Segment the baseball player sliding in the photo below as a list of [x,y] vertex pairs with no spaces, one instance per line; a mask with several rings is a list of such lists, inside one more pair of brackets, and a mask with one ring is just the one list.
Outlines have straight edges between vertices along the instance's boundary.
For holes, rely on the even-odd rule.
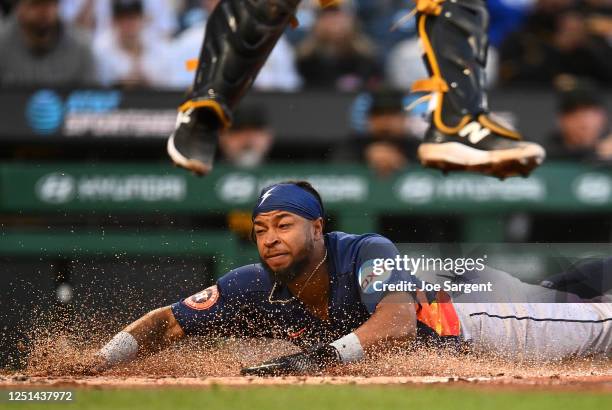
[[[189,335],[209,337],[265,337],[289,340],[302,349],[300,353],[280,357],[257,366],[243,369],[243,375],[295,375],[320,371],[330,366],[361,360],[374,350],[417,341],[430,345],[489,352],[520,357],[545,360],[588,355],[612,356],[612,304],[586,301],[570,295],[576,303],[495,302],[489,303],[456,300],[441,292],[431,294],[420,290],[423,284],[416,276],[399,270],[387,270],[372,277],[372,261],[378,258],[393,259],[398,255],[397,248],[387,239],[376,234],[355,235],[339,232],[324,234],[324,209],[319,194],[308,182],[286,182],[264,188],[253,210],[253,232],[261,262],[232,270],[219,279],[215,285],[169,306],[151,311],[116,335],[97,353],[95,363],[89,370],[98,372],[161,349]],[[536,293],[557,292],[549,300],[558,300],[559,292],[539,286],[523,284],[508,275],[491,270],[475,275],[478,282],[489,277],[502,286],[500,293],[512,299],[512,292]],[[414,291],[373,292],[373,278],[386,284],[389,290],[392,284],[413,284]]]

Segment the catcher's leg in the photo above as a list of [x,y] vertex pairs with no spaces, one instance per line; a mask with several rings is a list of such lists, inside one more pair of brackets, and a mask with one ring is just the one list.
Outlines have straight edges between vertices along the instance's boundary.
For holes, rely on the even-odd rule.
[[176,128],[167,143],[168,153],[175,164],[190,170],[199,175],[207,174],[212,168],[218,133],[231,124],[231,112],[247,91],[278,40],[287,26],[292,20],[300,0],[221,0],[208,20],[205,38],[197,68],[193,89],[189,98],[179,109]]
[[490,117],[488,109],[484,81],[488,43],[486,33],[489,17],[484,0],[416,0],[417,6],[418,31],[425,50],[425,60],[431,78],[415,82],[413,92],[432,92],[434,109],[429,130],[419,149],[419,157],[423,165],[447,170],[469,170],[493,175],[503,178],[515,175],[527,175],[545,159],[545,150],[537,144],[522,141],[521,135],[509,127]]

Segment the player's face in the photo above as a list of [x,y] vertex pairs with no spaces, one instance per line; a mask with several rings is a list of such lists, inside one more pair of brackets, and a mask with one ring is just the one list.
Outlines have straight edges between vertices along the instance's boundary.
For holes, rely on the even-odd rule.
[[261,261],[274,276],[277,281],[287,284],[304,272],[310,261],[310,257],[314,248],[314,235],[313,222],[294,214],[284,211],[273,211],[259,214],[254,221],[254,232]]

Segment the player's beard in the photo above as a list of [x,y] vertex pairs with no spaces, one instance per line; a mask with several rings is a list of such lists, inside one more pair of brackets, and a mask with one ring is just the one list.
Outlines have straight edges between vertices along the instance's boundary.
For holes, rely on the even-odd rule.
[[274,281],[284,286],[289,284],[303,273],[305,273],[305,269],[309,264],[311,255],[313,254],[314,246],[314,241],[308,240],[303,249],[291,264],[287,267],[283,269],[275,271],[266,263],[264,259],[260,257],[260,261],[262,265],[270,275]]

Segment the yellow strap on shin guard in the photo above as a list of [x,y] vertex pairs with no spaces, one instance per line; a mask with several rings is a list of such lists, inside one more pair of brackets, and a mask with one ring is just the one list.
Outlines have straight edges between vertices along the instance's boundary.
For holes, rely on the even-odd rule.
[[415,0],[416,6],[416,10],[420,13],[437,16],[441,14],[442,8],[442,4],[447,0]]
[[221,123],[223,128],[226,129],[231,125],[231,121],[227,116],[224,110],[219,103],[213,100],[189,100],[179,107],[179,112],[185,112],[190,109],[201,108],[208,108],[212,110],[218,117]]
[[338,6],[342,3],[342,0],[319,0],[319,3],[322,8],[324,8]]
[[[430,78],[416,81],[412,87],[412,92],[431,92],[436,94],[437,98],[437,103],[433,115],[433,120],[436,127],[442,132],[449,134],[454,134],[468,124],[471,118],[469,115],[464,116],[457,126],[449,126],[444,123],[442,119],[442,110],[444,94],[449,91],[449,87],[443,77],[430,40],[426,30],[426,24],[427,14],[420,14],[418,25],[419,35],[425,51],[425,55],[431,69],[432,75]],[[430,2],[438,2],[435,0],[423,0]]]

